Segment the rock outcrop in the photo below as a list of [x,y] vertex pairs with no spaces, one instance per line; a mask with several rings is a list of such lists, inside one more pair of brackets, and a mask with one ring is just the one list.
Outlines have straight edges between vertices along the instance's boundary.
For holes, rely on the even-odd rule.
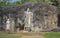
[[[42,2],[42,3],[33,3],[33,2],[28,2],[18,6],[11,6],[11,7],[1,7],[1,9],[0,9],[0,14],[1,16],[0,17],[2,17],[0,21],[5,17],[5,19],[4,20],[6,20],[7,18],[10,18],[10,19],[13,18],[15,20],[15,26],[17,24],[18,25],[18,23],[17,20],[19,17],[20,21],[22,21],[22,23],[24,23],[24,20],[25,18],[24,18],[24,11],[26,11],[28,7],[33,14],[33,24],[34,24],[34,28],[36,29],[35,27],[38,27],[39,28],[39,30],[47,30],[47,29],[50,29],[51,30],[51,29],[57,28],[57,21],[59,21],[57,20],[57,15],[58,13],[57,13],[57,7],[53,6],[53,5],[50,5]],[[5,16],[6,16],[6,17]],[[6,18],[7,17],[7,18]]]

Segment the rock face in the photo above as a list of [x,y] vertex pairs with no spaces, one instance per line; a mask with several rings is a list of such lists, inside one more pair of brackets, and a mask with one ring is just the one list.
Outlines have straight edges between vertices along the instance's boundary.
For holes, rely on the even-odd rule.
[[[15,26],[18,25],[18,21],[17,20],[19,18],[19,21],[22,21],[20,22],[21,25],[24,25],[24,19],[26,18],[24,17],[24,11],[27,11],[27,8],[29,8],[32,13],[33,13],[33,22],[32,23],[35,25],[33,27],[35,32],[38,29],[38,30],[47,30],[47,29],[50,29],[50,30],[55,28],[57,28],[57,22],[58,20],[57,20],[57,15],[58,13],[57,13],[57,8],[54,6],[45,3],[33,3],[33,2],[28,2],[21,5],[20,6],[12,6],[12,7],[3,7],[0,9],[1,11],[0,11],[0,14],[3,14],[1,15],[2,18],[1,18],[1,21],[4,17],[6,18],[5,21],[7,18],[10,18],[10,19],[13,18],[15,20]],[[6,15],[4,16],[4,15]],[[38,28],[36,29],[36,28]],[[6,17],[7,17],[7,18]]]

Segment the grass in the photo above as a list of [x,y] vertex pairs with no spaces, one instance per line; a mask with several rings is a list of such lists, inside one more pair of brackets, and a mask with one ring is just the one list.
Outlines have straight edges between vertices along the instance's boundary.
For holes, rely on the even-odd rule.
[[[45,38],[60,38],[60,32],[42,32],[42,36]],[[0,38],[21,38],[21,35],[19,34],[9,34],[4,32],[0,32]]]
[[60,32],[48,32],[43,34],[44,38],[60,38]]
[[0,38],[21,38],[21,35],[19,34],[10,34],[2,32],[0,32]]

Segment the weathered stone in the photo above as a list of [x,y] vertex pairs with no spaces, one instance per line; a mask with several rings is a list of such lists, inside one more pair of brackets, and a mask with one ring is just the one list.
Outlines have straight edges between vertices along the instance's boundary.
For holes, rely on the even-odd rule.
[[15,28],[15,22],[12,18],[10,21],[11,21],[10,24],[11,24],[10,28],[11,32],[14,32]]
[[[44,30],[42,29],[50,29],[57,28],[57,20],[58,22],[57,17],[57,8],[55,6],[47,4],[42,2],[43,3],[38,3],[28,2],[26,3],[25,3],[19,6],[6,7],[2,7],[2,9],[0,9],[1,10],[3,11],[0,11],[0,13],[8,17],[9,17],[8,13],[9,15],[9,13],[13,15],[12,16],[10,15],[10,17],[15,18],[17,19],[14,19],[16,24],[14,25],[18,25],[17,18],[21,19],[21,20],[23,23],[24,25],[24,18],[25,20],[24,13],[28,7],[33,14],[33,22],[34,26],[33,27],[34,29],[37,25],[38,29]],[[37,29],[35,29],[35,30],[36,30]]]

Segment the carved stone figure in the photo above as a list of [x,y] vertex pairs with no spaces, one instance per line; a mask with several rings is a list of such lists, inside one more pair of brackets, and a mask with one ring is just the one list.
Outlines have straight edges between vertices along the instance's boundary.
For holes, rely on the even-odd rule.
[[7,19],[6,24],[6,30],[10,30],[10,21],[11,20]]

